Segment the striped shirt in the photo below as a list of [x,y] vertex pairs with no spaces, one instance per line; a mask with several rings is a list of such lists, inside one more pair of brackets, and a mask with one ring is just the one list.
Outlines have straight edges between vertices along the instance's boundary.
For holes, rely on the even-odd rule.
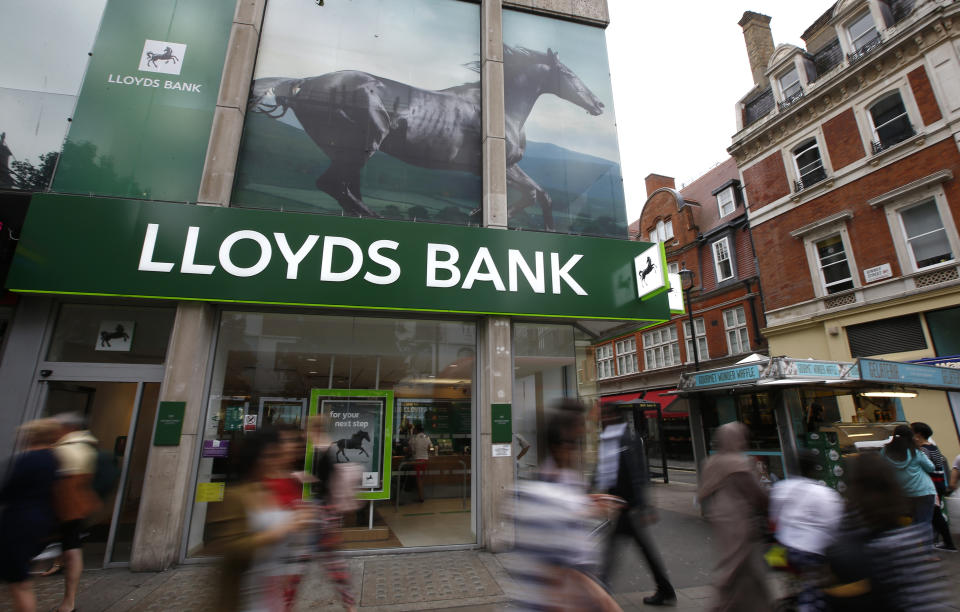
[[514,501],[505,512],[506,517],[513,520],[515,527],[515,548],[513,553],[505,556],[505,563],[512,579],[508,594],[519,608],[525,610],[576,610],[576,603],[568,599],[570,593],[551,585],[556,578],[558,569],[569,568],[589,574],[595,570],[597,557],[595,544],[590,537],[591,521],[588,513],[592,505],[581,484],[569,480],[562,482],[542,480],[520,481],[515,493]]

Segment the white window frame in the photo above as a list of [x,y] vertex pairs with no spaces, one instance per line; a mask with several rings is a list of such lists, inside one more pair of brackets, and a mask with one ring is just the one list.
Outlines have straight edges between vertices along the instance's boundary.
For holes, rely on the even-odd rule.
[[644,353],[644,371],[653,370],[676,366],[682,364],[679,348],[679,343],[676,326],[672,324],[642,333],[642,341]]
[[651,231],[650,241],[655,242],[665,242],[674,238],[672,219],[659,219],[653,231]]
[[[879,129],[905,116],[916,136],[917,132],[917,123],[915,119],[915,114],[911,112],[911,105],[912,99],[908,101],[908,97],[905,97],[903,89],[898,87],[890,90],[872,100],[864,106],[864,110],[870,129],[870,142],[880,142]],[[881,102],[896,95],[899,97],[904,110],[902,114],[878,126],[875,122],[871,109]],[[892,144],[885,148],[889,148],[900,144],[899,142]],[[900,142],[903,142],[913,137],[911,136]]]
[[[796,182],[802,182],[804,174],[799,162],[798,158],[812,148],[816,148],[818,155],[820,167],[827,178],[828,173],[823,154],[823,149],[820,145],[819,139],[815,136],[811,136],[802,140],[790,149],[790,154],[793,160],[793,166],[796,176]],[[816,169],[808,170],[807,174],[813,173]],[[816,184],[823,181],[819,181],[816,183],[811,183],[811,185]],[[810,185],[804,185],[805,188]]]
[[[880,31],[877,26],[877,22],[870,8],[856,15],[845,23],[844,30],[850,53],[856,53],[862,48],[857,46],[857,42],[862,40],[864,44],[875,38],[869,34],[871,30],[877,35],[880,35]],[[871,27],[855,39],[850,29],[857,23],[865,17],[870,18]]]
[[[717,284],[736,277],[736,271],[733,259],[733,253],[730,247],[730,243],[729,236],[725,236],[711,243],[711,248],[713,255],[714,265],[716,277]],[[718,255],[718,247],[722,242],[727,256],[726,261],[729,263],[730,275],[722,277],[720,264],[721,260]]]
[[[697,357],[700,361],[709,360],[708,344],[706,334],[706,328],[704,318],[694,318],[694,327],[696,331],[696,337],[698,349]],[[683,331],[687,356],[686,363],[692,363],[694,360],[693,347],[693,339],[690,332],[690,325],[689,321],[683,321]]]
[[[905,191],[897,197],[885,198],[880,203],[884,208],[895,250],[901,270],[905,274],[935,270],[941,267],[956,266],[960,253],[960,236],[940,181],[916,189]],[[912,249],[907,241],[905,228],[900,217],[901,211],[911,208],[932,198],[935,201],[938,213],[948,239],[953,256],[952,260],[921,268],[917,268]],[[871,205],[879,204],[872,201]]]
[[736,211],[736,201],[733,184],[725,189],[717,193],[716,197],[720,219],[731,214]]
[[613,343],[609,343],[596,346],[597,380],[611,378],[615,376],[614,367]]
[[670,262],[666,265],[668,265],[668,273],[674,274],[678,274],[680,270],[680,266],[678,262]]
[[[812,241],[819,279],[824,295],[832,295],[830,288],[833,285],[850,282],[851,286],[849,289],[843,289],[836,292],[840,292],[857,288],[856,279],[853,268],[851,266],[850,256],[846,241],[840,231],[820,237],[816,240]],[[819,251],[819,243],[833,238],[838,238],[843,249],[844,261],[847,265],[849,274],[848,278],[828,284],[824,272],[825,267]],[[833,262],[827,265],[833,265],[838,262]]]
[[[945,222],[943,212],[937,203],[937,199],[932,197],[922,198],[910,204],[897,208],[897,218],[903,242],[911,265],[911,269],[915,271],[924,271],[937,268],[941,266],[953,264],[957,263],[957,250],[954,241],[951,241],[947,223]],[[903,214],[908,211],[931,202],[933,203],[941,222],[941,229],[945,237],[950,248],[952,257],[948,260],[920,267],[916,259],[916,255],[910,242],[911,240],[907,233],[907,229],[903,219]]]
[[821,272],[819,255],[817,243],[835,235],[840,235],[853,283],[853,290],[861,287],[860,275],[849,236],[846,220],[853,217],[847,210],[838,214],[824,219],[822,223],[802,234],[792,234],[797,238],[803,237],[808,264],[810,277],[812,281],[815,295],[821,298],[829,296],[826,290],[826,284]]
[[639,373],[637,353],[636,338],[633,336],[615,341],[614,345],[617,367],[617,376]]
[[[743,305],[722,311],[722,316],[724,323],[726,342],[727,340],[728,355],[734,355],[750,352],[750,348],[749,333],[747,327],[747,319],[745,313],[745,309]],[[734,334],[739,350],[734,350],[735,347],[731,341],[731,334]],[[730,324],[728,313],[733,313],[734,325]],[[742,323],[736,313],[742,314]]]
[[[800,79],[800,71],[794,62],[791,62],[791,68],[782,73],[777,79],[778,86],[780,91],[781,101],[791,100],[803,92],[803,85]],[[785,84],[785,79],[792,74],[794,78],[789,84]],[[795,87],[797,89],[788,95],[787,91]]]

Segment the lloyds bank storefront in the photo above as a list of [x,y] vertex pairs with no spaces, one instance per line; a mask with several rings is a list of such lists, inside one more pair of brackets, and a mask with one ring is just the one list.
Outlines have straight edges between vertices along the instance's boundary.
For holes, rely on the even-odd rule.
[[[0,199],[19,235],[6,281],[4,344],[0,380],[7,394],[1,434],[11,449],[19,422],[65,411],[84,412],[102,449],[112,452],[122,472],[117,492],[94,522],[86,552],[92,565],[126,564],[145,571],[205,558],[207,526],[216,521],[236,448],[252,430],[279,425],[304,427],[310,414],[325,414],[341,460],[362,464],[363,510],[345,519],[346,546],[359,551],[484,546],[510,531],[499,516],[500,501],[516,477],[545,457],[543,421],[554,400],[578,396],[591,406],[596,398],[593,343],[627,320],[642,328],[670,317],[661,247],[628,240],[603,22],[583,15],[551,15],[462,0],[102,0],[81,17],[52,10],[53,0],[38,0],[11,14],[26,40],[49,43],[0,89],[4,135]],[[406,440],[420,427],[432,439],[421,503]],[[523,461],[516,461],[518,434],[531,446]],[[57,58],[70,56],[73,68],[58,67]]]

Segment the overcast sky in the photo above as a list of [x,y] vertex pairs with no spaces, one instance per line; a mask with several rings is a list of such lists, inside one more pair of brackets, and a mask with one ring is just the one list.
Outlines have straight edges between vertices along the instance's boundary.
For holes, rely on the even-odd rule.
[[788,43],[803,46],[800,34],[831,6],[832,0],[683,0],[671,2],[653,2],[646,0],[608,0],[611,23],[606,31],[628,215],[630,221],[639,217],[646,196],[643,178],[652,173],[676,177],[678,188],[724,160],[736,128],[734,104],[754,86],[739,21],[746,9],[771,16],[774,44]]

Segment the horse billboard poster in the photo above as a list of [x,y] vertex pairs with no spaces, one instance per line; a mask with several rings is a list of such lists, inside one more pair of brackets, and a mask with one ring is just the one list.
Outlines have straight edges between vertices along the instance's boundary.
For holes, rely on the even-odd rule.
[[360,0],[319,5],[309,1],[267,3],[233,193],[233,205],[352,216],[403,219],[477,225],[480,221],[482,190],[480,87],[478,70],[480,15],[479,5],[446,0]]
[[[358,390],[314,389],[311,394],[310,415],[323,415],[326,431],[331,443],[327,451],[337,464],[350,464],[357,479],[355,486],[363,491],[359,496],[364,499],[387,499],[390,495],[392,408],[392,392],[373,390],[365,391]],[[312,449],[308,449],[307,466],[313,466]]]

